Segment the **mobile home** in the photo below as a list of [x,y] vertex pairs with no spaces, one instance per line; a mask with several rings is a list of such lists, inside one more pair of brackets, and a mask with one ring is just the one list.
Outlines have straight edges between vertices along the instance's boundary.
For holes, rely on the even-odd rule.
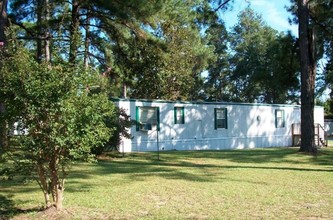
[[[129,139],[123,138],[119,148],[121,152],[133,152],[165,150],[210,150],[233,149],[255,148],[272,147],[284,147],[291,146],[295,144],[293,127],[300,123],[301,111],[299,105],[259,104],[233,103],[219,102],[194,102],[151,100],[125,99],[112,99],[117,106],[124,109],[131,118],[135,122],[129,131],[132,138]],[[316,124],[324,126],[324,108],[316,106],[314,112],[314,119]]]

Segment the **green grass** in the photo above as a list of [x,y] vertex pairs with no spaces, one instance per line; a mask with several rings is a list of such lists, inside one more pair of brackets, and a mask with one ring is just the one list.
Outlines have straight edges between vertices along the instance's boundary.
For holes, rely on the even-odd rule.
[[21,185],[14,181],[0,181],[0,209],[3,217],[42,219],[50,218],[57,219],[227,219],[333,219],[333,147],[321,149],[319,155],[315,157],[298,153],[298,148],[281,148],[227,151],[179,151],[161,152],[160,161],[156,161],[156,153],[139,153],[127,155],[124,157],[108,157],[95,164],[82,163],[75,165],[72,169],[66,184],[64,205],[65,209],[61,212],[52,214],[38,211],[43,205],[43,196],[36,184],[32,183]]

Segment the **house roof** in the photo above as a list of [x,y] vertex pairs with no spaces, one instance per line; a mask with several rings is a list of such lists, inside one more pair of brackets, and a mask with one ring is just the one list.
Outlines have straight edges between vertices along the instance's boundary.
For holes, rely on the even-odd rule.
[[[231,105],[250,106],[261,106],[280,107],[289,107],[298,108],[302,107],[300,105],[290,104],[277,104],[257,103],[247,103],[227,102],[218,102],[198,101],[188,101],[174,100],[176,101],[169,100],[149,99],[143,99],[125,98],[121,98],[111,97],[110,99],[113,101],[122,101],[137,102],[156,103],[172,103],[176,104],[203,105]],[[315,106],[315,108],[324,108],[321,106]]]

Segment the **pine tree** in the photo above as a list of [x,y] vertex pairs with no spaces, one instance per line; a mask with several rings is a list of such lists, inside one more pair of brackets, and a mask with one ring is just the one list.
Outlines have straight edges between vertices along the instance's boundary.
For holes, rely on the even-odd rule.
[[297,75],[298,69],[298,65],[296,65],[297,53],[296,41],[291,35],[280,33],[265,24],[261,16],[255,13],[250,7],[240,13],[239,17],[239,21],[237,25],[233,27],[233,31],[230,35],[230,48],[233,54],[230,60],[231,70],[229,80],[231,87],[231,97],[235,97],[234,101],[251,102],[278,103],[284,103],[298,100],[294,95],[299,84]]

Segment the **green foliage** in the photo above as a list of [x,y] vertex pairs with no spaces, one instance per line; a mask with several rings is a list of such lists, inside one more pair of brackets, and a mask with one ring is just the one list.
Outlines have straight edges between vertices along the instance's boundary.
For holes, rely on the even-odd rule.
[[179,99],[184,100],[188,100],[197,99],[199,92],[202,87],[203,81],[201,78],[201,74],[205,69],[210,61],[215,59],[213,52],[214,48],[207,46],[206,42],[200,37],[198,29],[193,27],[183,27],[178,24],[179,23],[165,22],[164,34],[165,33],[167,48],[167,52],[164,56],[163,59],[165,63],[165,67],[161,71],[163,82],[161,95],[163,99],[171,100],[175,100]]
[[[111,79],[111,84],[119,83],[119,90],[123,88],[124,84],[129,87],[128,92],[129,97],[144,98],[157,98],[159,95],[160,87],[163,82],[161,77],[160,72],[163,67],[162,55],[164,52],[161,44],[153,40],[147,40],[133,39],[128,45],[120,47],[114,48],[115,52],[119,52],[123,56],[117,56],[115,61],[119,69],[115,70],[118,72],[115,79]],[[114,94],[115,90],[110,92]],[[118,92],[120,95],[123,91]]]
[[333,119],[333,103],[332,99],[328,99],[324,102],[320,102],[319,105],[317,101],[317,105],[323,106],[324,107],[325,119]]
[[[7,55],[0,57],[4,61],[0,71],[0,81],[3,86],[0,93],[4,95],[1,101],[6,104],[6,114],[1,118],[13,123],[19,121],[23,124],[27,134],[20,138],[18,145],[14,148],[10,147],[7,153],[8,159],[12,161],[17,173],[21,171],[24,175],[33,177],[38,181],[46,197],[52,193],[53,203],[63,199],[55,191],[63,190],[64,179],[67,175],[69,165],[76,160],[92,160],[91,150],[104,144],[109,140],[115,129],[106,125],[105,120],[113,120],[117,117],[116,108],[109,100],[105,93],[91,93],[88,88],[99,84],[104,79],[94,71],[83,69],[75,69],[60,65],[51,66],[46,63],[37,63],[31,55],[15,41],[7,49]],[[46,203],[51,202],[46,199]]]
[[96,147],[92,149],[92,153],[95,155],[100,155],[104,153],[114,151],[119,152],[122,138],[131,138],[131,136],[128,131],[128,130],[132,125],[133,121],[132,123],[130,116],[126,114],[125,110],[121,108],[117,108],[115,113],[116,117],[112,117],[107,118],[105,122],[108,127],[114,129],[113,134],[105,144],[98,147]]
[[204,85],[205,93],[205,99],[212,101],[217,101],[215,100],[224,101],[228,101],[233,100],[232,87],[230,80],[229,80],[231,72],[230,70],[229,63],[230,54],[228,54],[228,34],[225,26],[223,22],[216,19],[212,22],[210,26],[206,31],[206,38],[209,45],[215,48],[214,52],[216,56],[216,62],[210,62],[207,70],[208,74]]
[[[206,26],[215,13],[209,3],[196,0],[186,1],[176,1],[172,0],[164,1],[137,0],[125,1],[84,1],[78,0],[67,2],[62,0],[46,3],[46,0],[37,2],[16,0],[10,3],[10,16],[15,24],[20,27],[20,36],[33,41],[26,41],[25,45],[36,51],[41,61],[41,50],[46,51],[46,38],[49,42],[53,52],[50,62],[54,62],[58,59],[64,62],[68,62],[72,65],[80,65],[82,60],[88,61],[89,65],[98,68],[110,77],[111,87],[108,92],[112,96],[124,96],[126,91],[130,97],[143,98],[186,99],[196,99],[202,87],[203,81],[201,73],[215,57],[213,53],[214,48],[209,46],[200,33],[202,27]],[[48,9],[49,13],[44,12]]]
[[112,91],[115,94],[124,94],[121,90],[124,84],[128,87],[127,92],[130,97],[155,99],[159,98],[171,100],[183,99],[181,100],[196,99],[202,86],[201,72],[205,69],[210,61],[214,60],[213,47],[207,46],[207,42],[201,37],[199,25],[197,23],[200,16],[193,9],[198,3],[195,1],[178,1],[175,5],[175,1],[167,1],[163,6],[159,12],[154,15],[156,22],[156,26],[145,26],[144,29],[147,33],[144,38],[137,36],[128,37],[122,44],[115,44],[112,48],[109,58],[117,67],[111,72],[112,78],[112,84],[117,84],[118,88],[118,92]]

